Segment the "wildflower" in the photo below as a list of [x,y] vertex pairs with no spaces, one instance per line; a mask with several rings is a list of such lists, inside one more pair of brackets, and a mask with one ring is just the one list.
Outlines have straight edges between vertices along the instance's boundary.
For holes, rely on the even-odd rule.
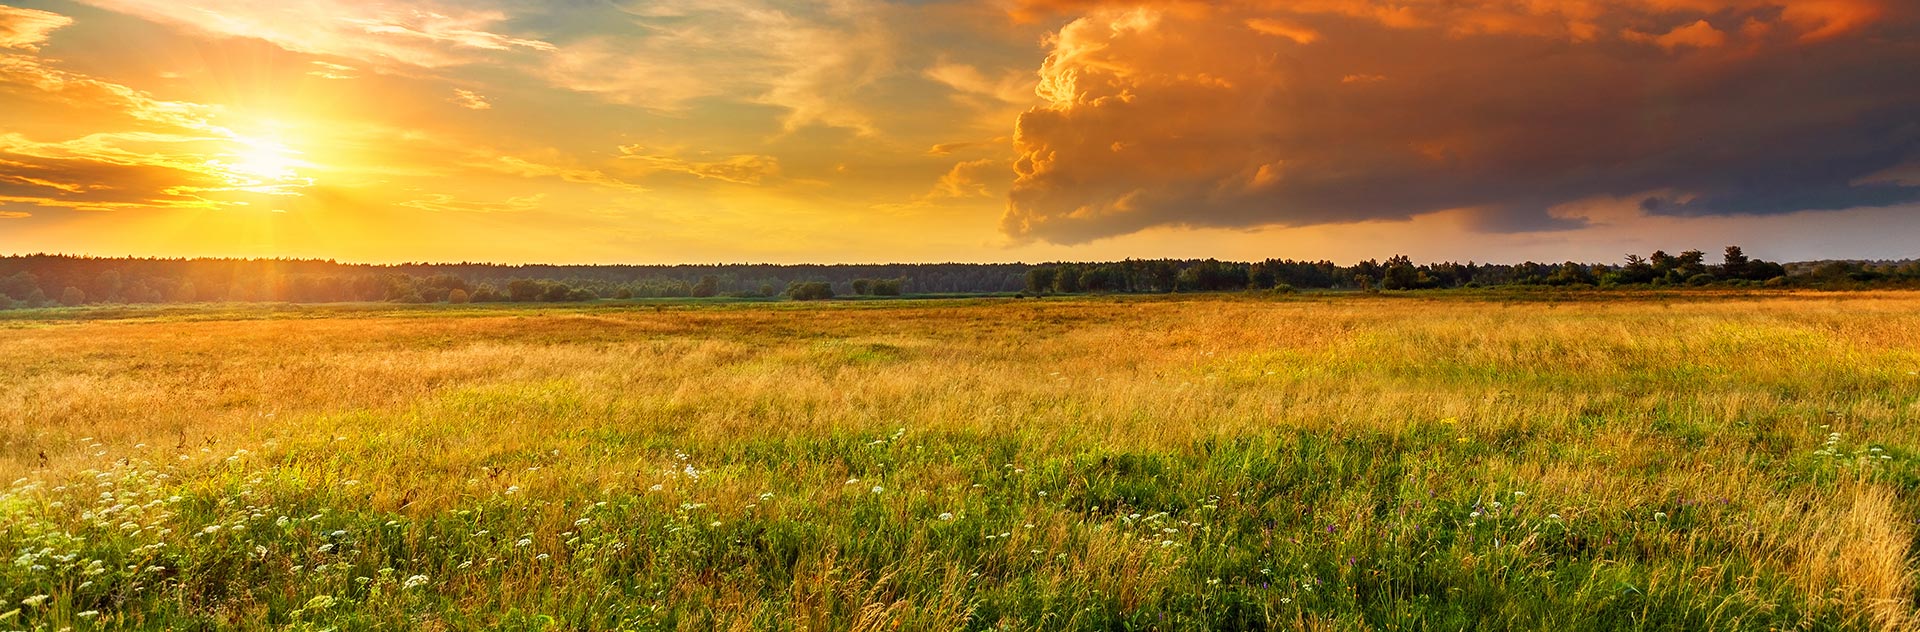
[[871,488],[871,493],[875,494],[879,494],[885,491],[883,486],[876,485]]
[[528,538],[523,538],[518,540],[515,544],[516,547],[524,547],[532,545],[532,540]]
[[1656,521],[1664,520],[1669,516],[1664,512],[1655,512],[1654,517]]
[[95,610],[87,610],[75,613],[75,617],[85,620],[89,620],[99,616],[101,611]]
[[953,520],[954,516],[951,512],[943,512],[938,516],[938,520],[943,521],[949,521]]
[[664,488],[662,484],[655,484],[649,487],[649,491],[658,492],[663,490]]
[[1552,520],[1561,520],[1562,518],[1560,514],[1556,513],[1552,513],[1547,517]]
[[22,605],[30,607],[37,607],[41,605],[49,599],[49,595],[43,594],[39,594],[24,598],[20,601]]
[[409,589],[424,585],[429,581],[429,577],[425,575],[413,575],[406,578],[402,583],[402,587]]
[[534,558],[538,561],[545,561],[549,559],[551,555],[544,553],[539,554]]

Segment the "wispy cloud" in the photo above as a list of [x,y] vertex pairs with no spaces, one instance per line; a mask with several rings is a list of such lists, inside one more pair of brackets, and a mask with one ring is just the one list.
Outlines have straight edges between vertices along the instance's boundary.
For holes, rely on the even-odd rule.
[[599,34],[560,47],[550,59],[546,74],[557,86],[602,95],[609,100],[664,111],[682,110],[701,98],[717,98],[782,107],[782,127],[790,131],[813,125],[845,128],[868,134],[875,131],[861,91],[891,68],[893,41],[881,17],[884,5],[873,0],[845,0],[812,7],[762,0],[666,0],[627,7],[630,31]]
[[0,48],[6,48],[37,51],[40,45],[47,41],[52,32],[71,24],[73,20],[67,16],[45,11],[0,5]]
[[450,101],[461,107],[474,110],[487,110],[492,108],[491,103],[483,96],[472,91],[460,88],[455,88]]
[[257,2],[249,0],[79,0],[99,7],[194,31],[220,36],[264,40],[290,51],[353,59],[378,67],[409,67],[438,68],[465,64],[517,52],[551,52],[557,48],[544,40],[501,33],[498,27],[509,18],[503,10],[474,8],[467,4],[431,2],[374,3],[345,0],[310,0],[295,2]]
[[636,170],[642,175],[655,172],[679,173],[700,178],[755,186],[766,179],[780,175],[780,165],[777,159],[770,156],[751,154],[733,155],[713,160],[691,160],[668,154],[652,152],[638,145],[629,145],[620,147],[622,161]]
[[536,194],[512,197],[499,201],[486,201],[462,199],[450,194],[442,193],[428,193],[420,198],[399,202],[398,206],[438,212],[481,213],[507,213],[533,211],[541,208],[543,201],[547,198],[546,194]]

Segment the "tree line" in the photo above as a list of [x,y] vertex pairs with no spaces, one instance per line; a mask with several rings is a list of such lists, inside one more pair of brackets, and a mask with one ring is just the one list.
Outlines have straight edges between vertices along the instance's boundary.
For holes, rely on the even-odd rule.
[[1525,286],[1578,287],[1663,287],[1742,286],[1847,288],[1920,285],[1920,262],[1821,261],[1781,264],[1748,258],[1738,246],[1728,246],[1715,264],[1700,251],[1630,255],[1616,264],[1558,263],[1481,264],[1447,262],[1416,264],[1404,255],[1341,266],[1329,261],[1272,259],[1256,262],[1172,259],[1040,264],[971,264],[799,265],[743,264],[648,266],[622,265],[583,266],[413,263],[380,265],[301,259],[216,259],[100,258],[42,254],[0,257],[0,309],[66,305],[210,302],[552,302],[609,299],[722,297],[809,300],[850,296],[894,296],[916,294],[1185,292],[1310,289],[1397,290]]
[[[1749,258],[1739,246],[1727,246],[1718,265],[1709,265],[1703,251],[1689,250],[1676,255],[1657,250],[1648,257],[1630,253],[1620,264],[1558,263],[1483,264],[1447,262],[1416,264],[1403,254],[1381,261],[1370,259],[1345,267],[1326,261],[1271,259],[1257,262],[1136,260],[1099,263],[1068,263],[1039,266],[1028,271],[1024,291],[1032,293],[1219,291],[1251,289],[1313,289],[1406,290],[1514,286],[1688,286],[1769,284],[1787,286],[1789,271],[1785,265]],[[1873,264],[1856,263],[1856,281],[1920,280],[1920,263],[1903,262],[1885,270]],[[1830,284],[1832,269],[1808,270],[1803,283]]]

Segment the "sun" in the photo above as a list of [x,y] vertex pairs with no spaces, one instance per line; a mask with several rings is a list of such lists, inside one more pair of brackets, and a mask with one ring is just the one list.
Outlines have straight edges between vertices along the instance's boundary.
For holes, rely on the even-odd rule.
[[306,164],[297,157],[299,153],[282,143],[272,139],[249,139],[240,139],[238,150],[231,156],[232,160],[228,167],[232,172],[262,181],[275,181],[291,179],[298,176],[295,169]]
[[290,126],[276,121],[269,121],[260,125],[263,129],[254,133],[228,132],[225,151],[208,161],[208,165],[234,190],[286,195],[298,195],[293,190],[312,185],[313,179],[302,173],[316,166],[303,158],[304,153],[287,140]]

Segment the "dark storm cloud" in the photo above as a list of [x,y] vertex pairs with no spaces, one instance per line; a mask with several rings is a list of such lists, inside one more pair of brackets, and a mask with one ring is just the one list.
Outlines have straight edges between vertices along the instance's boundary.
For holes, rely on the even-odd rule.
[[1920,187],[1873,176],[1920,159],[1919,40],[1911,10],[1866,1],[1793,5],[1753,1],[1676,0],[1669,2],[1403,3],[1397,13],[1366,2],[1310,2],[1233,6],[1173,3],[1103,5],[1060,30],[1041,74],[1044,105],[1021,116],[1015,146],[1022,154],[1003,227],[1014,236],[1069,244],[1159,226],[1303,225],[1401,218],[1463,208],[1486,231],[1522,231],[1567,227],[1549,208],[1592,197],[1643,197],[1648,211],[1667,214],[1758,214],[1899,204],[1920,199]]

